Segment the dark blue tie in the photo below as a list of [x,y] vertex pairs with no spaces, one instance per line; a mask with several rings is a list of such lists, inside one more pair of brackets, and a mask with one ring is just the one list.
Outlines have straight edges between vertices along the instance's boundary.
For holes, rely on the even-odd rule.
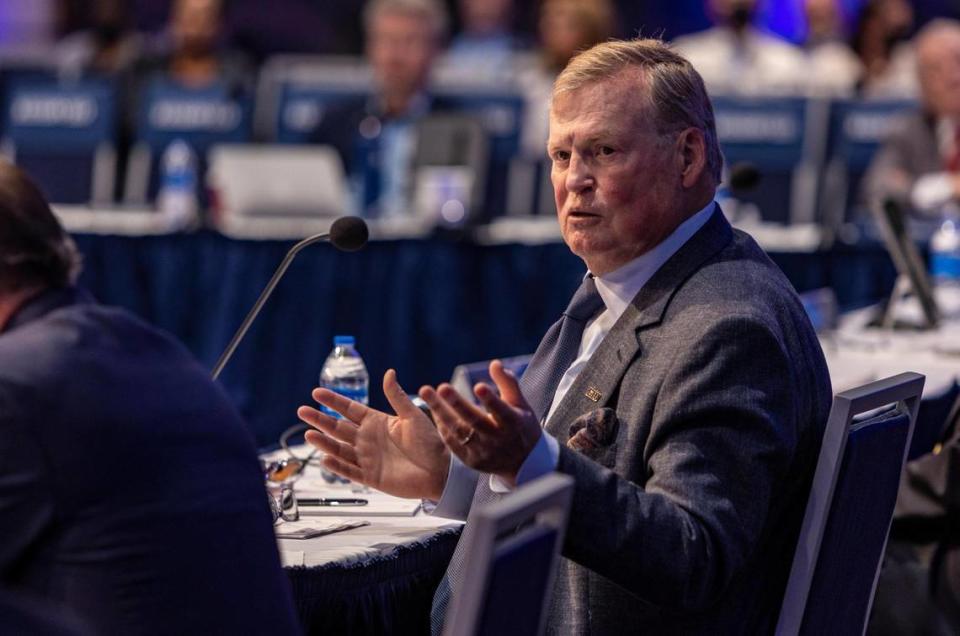
[[[591,274],[583,282],[571,300],[561,319],[552,326],[542,340],[521,379],[521,390],[537,417],[542,420],[548,412],[560,380],[577,356],[584,328],[588,320],[604,306]],[[434,595],[431,617],[431,633],[436,636],[442,632],[446,611],[455,589],[461,585],[464,577],[463,562],[465,549],[472,539],[472,527],[469,518],[445,574]],[[470,509],[472,514],[479,506],[497,500],[501,496],[491,491],[488,484],[489,475],[481,473]]]
[[577,290],[560,319],[548,331],[540,343],[521,379],[520,385],[523,394],[533,411],[541,421],[545,418],[550,409],[557,387],[563,375],[575,360],[578,354],[585,325],[604,305],[592,275],[588,275]]

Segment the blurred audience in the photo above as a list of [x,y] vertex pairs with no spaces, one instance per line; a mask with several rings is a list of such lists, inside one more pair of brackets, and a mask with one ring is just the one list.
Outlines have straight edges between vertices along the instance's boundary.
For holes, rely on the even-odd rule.
[[69,34],[58,44],[54,53],[58,74],[64,78],[73,78],[89,75],[112,76],[120,75],[130,69],[140,56],[144,38],[132,29],[129,4],[124,0],[94,0],[91,9],[91,25],[90,29]]
[[935,216],[948,211],[958,212],[957,204],[960,199],[960,22],[938,18],[924,27],[916,38],[916,73],[921,89],[921,109],[908,117],[875,156],[865,179],[866,199],[875,207],[890,198],[922,215]]
[[445,104],[428,93],[427,82],[447,29],[448,17],[440,0],[372,0],[365,9],[364,22],[366,41],[366,56],[371,67],[374,83],[372,96],[339,104],[325,113],[313,136],[315,142],[335,146],[354,182],[360,211],[368,216],[392,217],[403,216],[410,212],[412,164],[415,147],[415,123],[430,113],[445,110]]
[[809,75],[802,52],[795,46],[754,26],[758,0],[707,0],[707,8],[716,26],[701,32],[677,38],[674,42],[676,49],[689,60],[700,73],[712,94],[725,95],[772,95],[799,94],[805,91]]
[[0,160],[0,586],[64,606],[100,634],[298,633],[287,579],[282,570],[253,437],[224,392],[177,341],[125,311],[101,306],[75,284],[80,256],[36,186],[17,167]]
[[451,42],[442,60],[443,65],[449,69],[470,78],[484,77],[494,80],[511,76],[516,62],[515,53],[523,48],[511,29],[514,7],[514,0],[458,0],[463,29]]
[[251,90],[253,85],[253,71],[245,55],[224,45],[225,0],[174,0],[171,8],[167,31],[157,51],[148,53],[138,63],[135,70],[139,84],[144,84],[155,78],[161,77],[188,87],[206,87],[220,84],[230,90]]
[[863,71],[858,89],[862,96],[872,98],[914,97],[918,91],[913,49],[909,40],[913,26],[913,11],[907,0],[867,0],[862,7],[857,20],[852,42],[854,51],[860,59]]
[[836,97],[844,97],[853,95],[862,73],[860,61],[845,40],[841,19],[839,0],[805,0],[804,7],[808,30],[808,35],[804,47],[807,59],[807,73],[809,77],[808,92],[813,95]]
[[525,93],[527,110],[522,143],[523,152],[530,156],[539,157],[544,156],[548,132],[548,114],[554,79],[574,55],[614,36],[615,10],[611,0],[543,0],[540,9],[538,24],[539,49],[520,74],[519,86]]

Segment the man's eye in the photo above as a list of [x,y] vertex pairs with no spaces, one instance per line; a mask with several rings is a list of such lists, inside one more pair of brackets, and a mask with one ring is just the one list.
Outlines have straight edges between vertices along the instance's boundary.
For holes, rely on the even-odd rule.
[[607,146],[600,146],[598,149],[598,154],[602,156],[608,156],[614,153],[615,149],[611,147]]
[[564,162],[569,161],[570,153],[566,151],[556,151],[553,157],[554,161]]

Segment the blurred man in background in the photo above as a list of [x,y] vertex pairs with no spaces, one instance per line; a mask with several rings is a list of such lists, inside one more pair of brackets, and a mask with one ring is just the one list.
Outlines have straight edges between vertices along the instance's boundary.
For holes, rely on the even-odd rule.
[[462,24],[462,31],[452,40],[443,60],[443,65],[453,71],[473,77],[496,79],[511,76],[515,62],[514,56],[521,46],[511,30],[514,5],[513,0],[460,0],[459,5]]
[[433,64],[440,51],[449,18],[439,0],[373,0],[365,9],[366,56],[373,75],[373,93],[370,97],[339,104],[324,115],[313,136],[315,142],[335,146],[346,168],[358,183],[356,195],[362,213],[374,217],[398,217],[410,213],[413,152],[415,148],[415,123],[430,113],[445,110],[445,103],[429,95],[427,85]]
[[100,306],[74,284],[80,266],[77,251],[34,184],[16,166],[0,161],[0,586],[65,606],[100,634],[298,633],[286,577],[281,568],[253,438],[223,392],[178,342],[123,311]]
[[803,56],[797,47],[754,26],[758,0],[707,0],[707,8],[716,25],[705,31],[677,38],[674,43],[678,51],[688,59],[702,76],[712,94],[733,95],[772,95],[799,94],[805,92],[807,75]]
[[914,23],[913,9],[907,0],[867,0],[860,8],[852,40],[852,47],[860,59],[863,72],[858,88],[858,94],[870,98],[914,98],[917,93],[917,87],[914,52],[910,39]]
[[67,35],[57,46],[55,53],[58,75],[69,78],[87,75],[116,76],[128,71],[141,55],[142,37],[132,28],[129,4],[124,0],[96,0],[90,8],[92,28]]
[[921,89],[922,109],[907,117],[874,158],[865,179],[866,196],[868,203],[875,207],[889,199],[921,215],[936,216],[949,211],[960,212],[957,206],[960,199],[960,21],[938,19],[928,24],[916,37],[917,75]]

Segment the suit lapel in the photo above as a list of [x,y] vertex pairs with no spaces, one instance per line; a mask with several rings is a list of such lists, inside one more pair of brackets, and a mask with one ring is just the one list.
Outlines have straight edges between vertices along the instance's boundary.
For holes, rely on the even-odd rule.
[[569,424],[582,415],[606,405],[616,390],[623,375],[635,358],[642,355],[640,348],[640,331],[659,324],[674,293],[704,262],[725,247],[732,239],[732,229],[718,206],[705,225],[666,262],[642,288],[606,336],[565,395],[545,427],[562,444],[567,444]]

